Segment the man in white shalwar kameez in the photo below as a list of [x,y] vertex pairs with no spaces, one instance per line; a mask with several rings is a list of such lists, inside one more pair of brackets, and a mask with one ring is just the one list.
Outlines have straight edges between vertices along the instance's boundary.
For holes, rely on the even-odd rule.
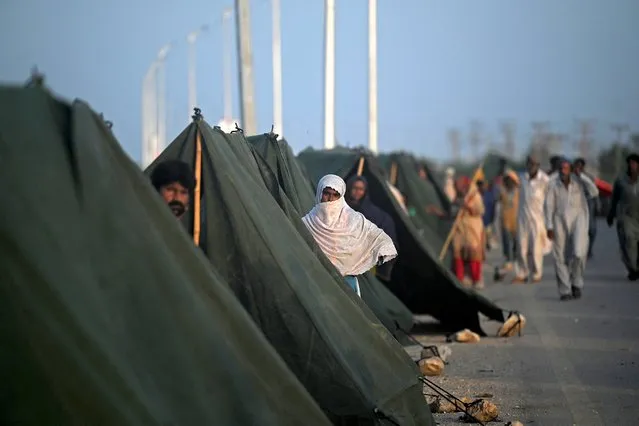
[[532,155],[527,157],[527,171],[520,175],[520,182],[519,205],[517,219],[517,247],[514,284],[526,283],[530,277],[530,272],[528,264],[528,254],[532,254],[533,261],[532,270],[532,282],[540,282],[542,278],[544,249],[547,243],[544,220],[544,201],[549,178],[540,168],[539,161]]
[[391,238],[381,229],[358,212],[349,207],[344,198],[346,191],[346,185],[343,179],[336,175],[326,175],[318,183],[316,194],[316,205],[302,220],[323,252],[342,275],[349,286],[361,297],[361,292],[357,278],[374,267],[397,257],[397,250]]
[[553,255],[560,300],[564,301],[581,298],[583,286],[583,277],[588,251],[589,212],[587,199],[598,196],[598,189],[591,180],[581,178],[572,172],[569,160],[562,159],[558,177],[550,180],[546,196],[544,211],[548,238],[553,241]]

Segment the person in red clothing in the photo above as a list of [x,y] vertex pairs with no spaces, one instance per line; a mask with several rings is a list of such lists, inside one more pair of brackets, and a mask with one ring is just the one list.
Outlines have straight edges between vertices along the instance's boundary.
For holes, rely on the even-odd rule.
[[[471,284],[465,281],[466,266],[470,269],[472,285],[477,289],[483,288],[484,284],[482,272],[482,267],[485,254],[485,241],[483,220],[484,208],[482,197],[477,188],[471,188],[470,179],[465,176],[459,176],[455,182],[456,196],[451,206],[451,213],[449,217],[455,219],[459,213],[460,218],[457,226],[453,231],[452,247],[453,253],[453,271],[460,282],[467,286]],[[442,218],[447,218],[446,212],[433,208],[431,212]]]

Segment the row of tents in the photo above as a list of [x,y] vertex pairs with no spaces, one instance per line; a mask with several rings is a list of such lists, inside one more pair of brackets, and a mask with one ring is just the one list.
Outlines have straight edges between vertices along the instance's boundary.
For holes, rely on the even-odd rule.
[[[503,310],[473,291],[462,287],[436,257],[445,229],[418,224],[403,213],[386,184],[386,173],[376,158],[356,152],[304,152],[297,159],[287,143],[270,134],[246,137],[240,130],[229,134],[208,125],[200,114],[143,173],[129,158],[103,120],[84,101],[65,102],[40,85],[0,88],[0,176],[11,192],[0,223],[0,269],[3,273],[0,337],[5,343],[0,360],[0,373],[7,390],[0,399],[0,419],[7,424],[89,424],[434,425],[422,392],[419,370],[400,344],[402,335],[411,330],[414,314],[431,314],[450,332],[468,328],[483,335],[478,313],[503,323]],[[314,242],[300,219],[314,205],[313,184],[321,173],[333,172],[347,178],[355,172],[367,176],[373,201],[392,216],[397,226],[400,254],[390,282],[384,284],[369,272],[361,280],[362,300],[353,293]],[[148,176],[159,161],[180,158],[194,167],[199,189],[191,214],[180,224],[150,186]],[[410,156],[400,155],[390,161],[397,166],[397,184],[408,199],[416,199],[428,190],[410,172]]]

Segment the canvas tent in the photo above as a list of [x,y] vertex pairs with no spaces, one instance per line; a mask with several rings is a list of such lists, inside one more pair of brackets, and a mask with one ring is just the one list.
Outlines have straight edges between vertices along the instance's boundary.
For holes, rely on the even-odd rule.
[[12,189],[0,222],[0,320],[2,396],[0,400],[0,423],[34,425],[291,425],[330,425],[329,420],[277,354],[206,259],[200,255],[136,165],[127,156],[102,121],[84,102],[67,103],[53,98],[43,88],[0,87],[0,179]]
[[413,313],[430,315],[438,319],[445,328],[452,332],[467,328],[484,335],[479,323],[479,312],[496,321],[504,322],[503,313],[501,309],[473,290],[463,288],[443,264],[439,262],[437,256],[421,236],[407,215],[403,213],[388,188],[383,170],[377,164],[373,157],[365,153],[354,151],[320,151],[304,150],[298,157],[312,174],[311,179],[316,181],[322,176],[329,173],[337,174],[347,179],[358,171],[360,160],[364,159],[362,173],[367,178],[369,185],[369,195],[373,203],[391,215],[395,223],[399,241],[399,254],[389,287],[405,304]]
[[[247,141],[255,148],[260,158],[264,159],[268,166],[274,173],[281,188],[296,207],[291,220],[295,223],[299,223],[299,218],[311,210],[315,203],[314,190],[310,179],[303,170],[286,141],[278,141],[275,134],[271,133],[247,137]],[[360,279],[362,298],[377,317],[399,341],[405,341],[406,337],[404,332],[409,331],[413,325],[413,316],[409,309],[370,272],[363,275]],[[336,279],[342,279],[327,258],[319,256],[328,269],[335,271]],[[301,226],[300,232],[306,234],[305,226]],[[309,244],[315,245],[309,234]],[[397,330],[398,326],[403,331]]]
[[[318,259],[321,254],[319,248],[312,249],[298,227],[282,209],[290,211],[294,207],[284,194],[264,179],[271,171],[260,167],[260,157],[255,154],[241,132],[226,134],[196,116],[195,121],[184,130],[145,172],[150,173],[159,162],[169,159],[181,159],[192,165],[197,176],[201,172],[201,204],[186,221],[187,229],[197,229],[192,218],[201,211],[200,244],[207,258],[215,265],[259,327],[332,421],[338,424],[362,424],[373,422],[379,424],[426,425],[433,424],[432,417],[423,397],[416,367],[402,348],[361,300],[343,283],[336,281],[333,275]],[[201,169],[197,167],[198,145],[201,151]]]

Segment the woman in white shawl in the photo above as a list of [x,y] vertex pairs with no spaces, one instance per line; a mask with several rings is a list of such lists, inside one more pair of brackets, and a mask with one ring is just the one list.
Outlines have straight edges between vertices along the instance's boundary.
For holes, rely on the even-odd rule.
[[306,215],[302,219],[321,249],[331,262],[345,278],[347,282],[356,293],[361,296],[356,276],[366,272],[378,264],[382,264],[396,257],[397,251],[390,237],[361,214],[349,207],[344,199],[346,185],[343,179],[335,175],[326,175],[318,183],[316,194],[316,206]]

